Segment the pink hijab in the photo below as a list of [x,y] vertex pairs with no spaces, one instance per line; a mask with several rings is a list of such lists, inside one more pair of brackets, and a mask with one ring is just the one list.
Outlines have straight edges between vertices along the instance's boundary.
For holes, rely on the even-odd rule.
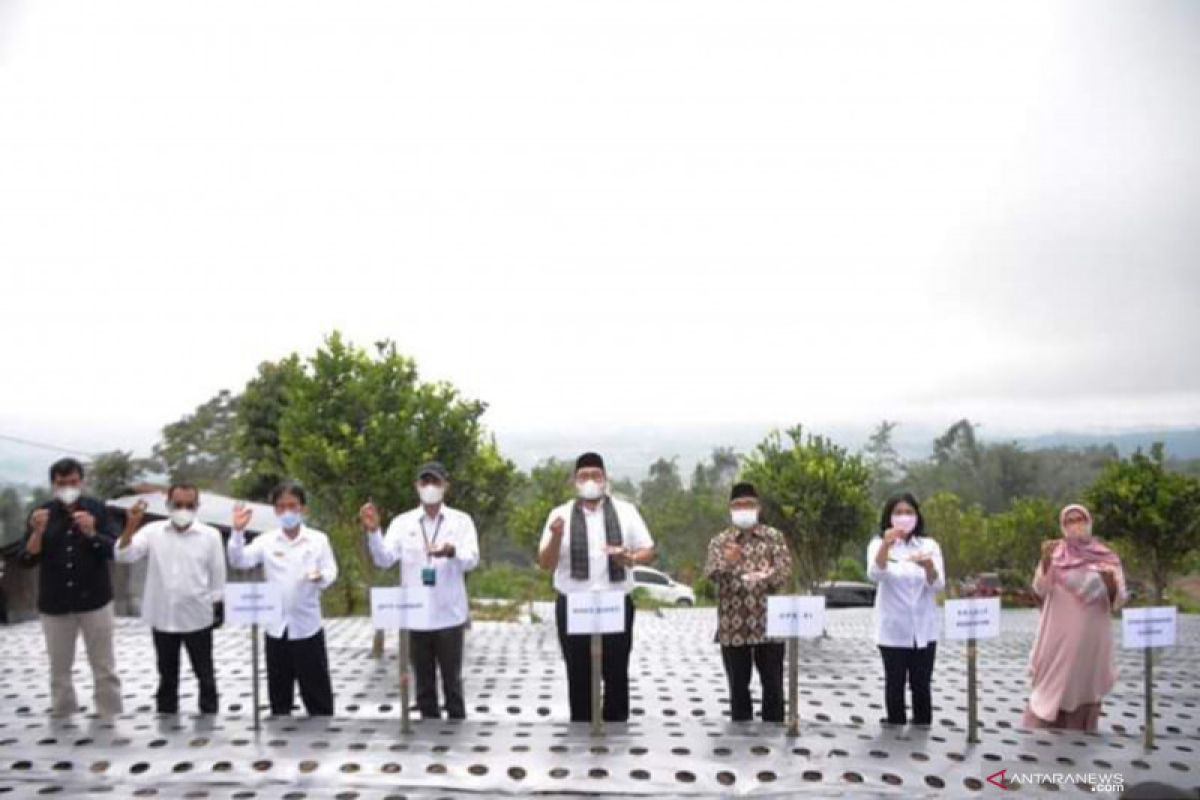
[[[1082,600],[1088,599],[1081,590],[1084,585],[1079,571],[1107,567],[1111,567],[1120,570],[1121,564],[1119,556],[1090,533],[1092,518],[1090,513],[1083,505],[1071,504],[1062,509],[1059,516],[1060,530],[1064,536],[1053,552],[1051,562],[1054,568],[1055,579],[1062,585]],[[1081,512],[1088,521],[1089,532],[1086,536],[1078,537],[1069,536],[1066,531],[1065,520],[1071,511]]]

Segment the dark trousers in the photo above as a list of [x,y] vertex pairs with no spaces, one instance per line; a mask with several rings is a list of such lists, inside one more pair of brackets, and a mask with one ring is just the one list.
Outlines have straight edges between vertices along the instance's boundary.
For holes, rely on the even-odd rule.
[[[629,718],[629,688],[628,667],[631,650],[634,609],[632,598],[625,596],[625,629],[622,633],[602,635],[602,716],[605,721],[624,722]],[[571,722],[590,722],[592,716],[590,695],[591,676],[590,635],[567,635],[567,600],[565,595],[559,594],[556,601],[556,619],[558,634],[567,672]]]
[[270,706],[272,715],[289,715],[292,711],[295,684],[299,683],[301,697],[309,716],[331,716],[335,712],[323,629],[306,639],[290,639],[286,630],[281,638],[265,636],[266,644],[265,648]]
[[930,684],[936,653],[936,642],[931,642],[923,649],[879,646],[882,656],[885,674],[885,698],[888,723],[905,725],[906,719],[904,692],[906,681],[911,688],[914,724],[931,724],[932,716]]
[[758,644],[739,646],[721,646],[721,652],[730,692],[731,716],[734,721],[752,720],[753,714],[750,685],[753,669],[757,669],[762,689],[761,715],[764,721],[781,722],[784,718],[783,673],[785,644],[781,642],[767,642]]
[[173,714],[178,712],[178,689],[181,645],[185,648],[199,687],[199,712],[206,714],[215,714],[218,710],[218,694],[215,676],[212,649],[212,628],[183,633],[176,633],[153,630],[153,640],[156,653],[159,684],[156,696],[156,708],[159,713]]
[[463,658],[464,626],[460,625],[444,629],[427,631],[411,631],[410,636],[410,658],[415,679],[417,704],[422,717],[426,719],[440,718],[440,707],[438,702],[437,677],[440,672],[447,713],[450,719],[464,719],[466,715],[461,671]]

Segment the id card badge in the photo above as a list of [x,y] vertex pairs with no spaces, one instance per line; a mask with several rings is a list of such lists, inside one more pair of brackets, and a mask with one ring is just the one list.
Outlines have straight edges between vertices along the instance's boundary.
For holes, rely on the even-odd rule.
[[432,587],[436,585],[437,572],[435,566],[429,565],[422,568],[421,575],[422,584],[428,587]]

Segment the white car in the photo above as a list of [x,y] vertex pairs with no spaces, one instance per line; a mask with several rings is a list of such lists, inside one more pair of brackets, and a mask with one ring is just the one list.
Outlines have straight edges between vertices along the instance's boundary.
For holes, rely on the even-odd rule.
[[640,566],[633,569],[633,576],[636,588],[645,590],[650,597],[660,602],[681,606],[695,606],[695,592],[690,586],[677,582],[661,571],[648,567]]

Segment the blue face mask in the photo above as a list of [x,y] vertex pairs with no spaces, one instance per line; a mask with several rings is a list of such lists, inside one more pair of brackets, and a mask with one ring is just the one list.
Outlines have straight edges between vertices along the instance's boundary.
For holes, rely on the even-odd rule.
[[298,511],[288,511],[276,514],[283,529],[293,529],[301,525],[303,521],[303,514]]

